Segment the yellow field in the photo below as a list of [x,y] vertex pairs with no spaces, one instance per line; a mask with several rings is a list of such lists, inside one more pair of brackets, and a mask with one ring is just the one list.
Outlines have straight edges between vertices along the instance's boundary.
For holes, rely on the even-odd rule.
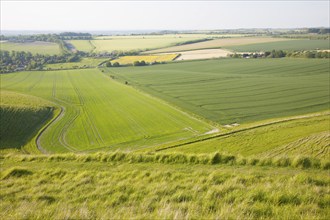
[[163,54],[161,55],[154,55],[136,56],[124,56],[117,59],[111,61],[112,63],[117,62],[121,64],[121,65],[132,64],[136,61],[145,61],[146,63],[161,62],[166,62],[174,60],[176,58],[178,54]]

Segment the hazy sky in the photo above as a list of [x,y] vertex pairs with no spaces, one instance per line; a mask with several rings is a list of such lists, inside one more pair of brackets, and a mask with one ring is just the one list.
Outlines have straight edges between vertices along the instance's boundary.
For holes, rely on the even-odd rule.
[[62,1],[17,1],[1,0],[1,30],[120,30],[148,30],[152,29],[157,30],[172,29],[220,29],[243,28],[282,28],[330,26],[329,21],[329,0],[319,1],[315,0],[311,1],[230,1]]

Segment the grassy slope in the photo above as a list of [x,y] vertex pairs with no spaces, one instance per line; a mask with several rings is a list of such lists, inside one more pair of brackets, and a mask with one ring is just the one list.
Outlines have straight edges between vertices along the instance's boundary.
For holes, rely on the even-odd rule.
[[[21,94],[5,91],[1,91],[0,102],[0,149],[13,148],[20,148],[28,145],[41,127],[53,116],[53,107],[43,100],[39,99],[39,98]],[[31,143],[34,147],[35,147],[35,143]]]
[[[329,131],[330,117],[329,112],[317,115],[308,115],[301,117],[300,116],[293,120],[284,121],[279,123],[271,124],[265,126],[248,129],[228,135],[220,135],[217,137],[203,141],[193,143],[167,149],[166,152],[173,151],[175,152],[190,153],[228,152],[227,153],[238,155],[249,156],[259,155],[262,158],[267,158],[277,156],[295,156],[299,155],[304,156],[313,156],[313,157],[329,159],[330,148],[328,139],[329,137]],[[236,127],[226,132],[238,131],[245,128]],[[221,132],[226,133],[225,129]]]
[[110,69],[112,75],[116,75],[119,79],[128,81],[132,84],[154,95],[162,98],[182,108],[221,124],[225,124],[237,122],[239,124],[277,117],[289,116],[329,109],[329,60],[311,59],[257,59],[253,60],[243,59],[219,59],[221,60],[197,61],[135,68],[133,67]]
[[14,51],[23,51],[30,52],[33,54],[38,54],[36,53],[42,54],[46,54],[51,55],[60,54],[61,52],[59,45],[55,43],[47,42],[42,42],[22,43],[18,43],[4,42],[0,42],[0,48],[1,50]]
[[113,162],[112,156],[102,157],[105,162],[90,161],[87,156],[68,156],[59,157],[49,156],[41,160],[26,156],[11,156],[1,159],[1,168],[0,215],[2,219],[99,219],[103,218],[126,219],[132,218],[145,219],[202,219],[315,219],[328,219],[330,215],[329,210],[330,199],[329,194],[330,181],[327,170],[284,168],[278,168],[263,166],[256,166],[185,164],[178,163],[172,164],[149,162],[130,163],[124,162]]
[[68,69],[77,68],[92,67],[96,67],[101,63],[110,59],[106,58],[96,58],[98,59],[90,58],[83,58],[78,62],[65,63],[49,64],[45,65],[45,68],[56,69]]
[[96,149],[103,148],[110,150],[119,148],[134,149],[193,136],[202,134],[212,128],[204,122],[201,122],[173,108],[130,87],[117,82],[106,76],[96,69],[82,70],[38,72],[25,72],[3,75],[1,77],[1,89],[19,91],[48,99],[62,106],[62,114],[59,119],[49,127],[41,137],[41,141],[42,147],[49,151],[62,152],[70,150],[75,151]]
[[224,47],[227,49],[230,49],[239,52],[251,52],[262,51],[283,50],[295,51],[298,50],[307,50],[326,49],[330,49],[330,44],[329,40],[295,40],[293,41],[286,41],[276,42],[262,43],[245,45]]

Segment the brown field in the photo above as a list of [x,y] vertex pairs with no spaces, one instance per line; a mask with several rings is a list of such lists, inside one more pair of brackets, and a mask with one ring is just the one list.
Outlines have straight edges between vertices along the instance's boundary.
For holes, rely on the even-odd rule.
[[162,53],[171,52],[186,51],[202,49],[213,48],[217,48],[229,46],[246,45],[250,44],[263,43],[282,41],[288,41],[289,39],[280,38],[258,37],[244,37],[240,38],[232,38],[218,39],[197,43],[170,47],[161,49],[153,50],[145,52],[143,53]]
[[228,54],[231,54],[231,51],[222,49],[206,49],[202,50],[198,50],[186,51],[180,52],[180,56],[174,60],[190,60],[207,59],[223,57],[227,57]]

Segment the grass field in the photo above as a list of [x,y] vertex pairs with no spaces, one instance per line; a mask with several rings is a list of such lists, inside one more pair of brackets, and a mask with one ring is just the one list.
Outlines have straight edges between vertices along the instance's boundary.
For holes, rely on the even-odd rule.
[[161,54],[159,55],[153,55],[135,56],[124,56],[117,59],[111,61],[112,63],[117,62],[123,65],[128,64],[132,64],[136,61],[145,61],[146,63],[161,62],[168,62],[173,60],[179,55],[177,54]]
[[0,48],[1,50],[14,51],[23,51],[30,52],[33,54],[46,54],[51,55],[60,54],[61,52],[59,45],[55,43],[47,42],[35,41],[37,42],[20,43],[4,42],[0,42]]
[[96,67],[100,64],[110,59],[106,58],[82,58],[79,62],[63,63],[49,64],[45,65],[45,68],[48,69],[64,69],[81,68],[87,68]]
[[245,45],[233,46],[225,47],[228,49],[239,52],[254,52],[262,51],[283,50],[293,51],[306,50],[316,50],[320,49],[322,50],[326,50],[330,49],[330,40],[307,40],[303,39],[305,40],[295,40],[285,41],[275,42],[261,43]]
[[[264,165],[229,165],[231,160],[225,165],[219,164],[213,155],[204,158],[205,164],[194,164],[196,160],[203,157],[191,155],[191,162],[186,162],[179,160],[185,155],[162,155],[150,157],[156,159],[148,162],[143,161],[144,155],[131,160],[133,156],[117,153],[106,155],[102,154],[88,155],[60,155],[38,157],[25,155],[1,155],[1,165],[0,182],[1,186],[0,197],[0,218],[5,219],[129,219],[135,218],[140,219],[312,219],[329,219],[329,190],[330,182],[328,170],[324,170],[317,168],[304,169],[288,167],[275,167]],[[165,162],[172,158],[175,162]],[[217,163],[210,166],[212,161]]]
[[18,149],[26,145],[31,144],[32,139],[36,134],[41,127],[53,116],[54,110],[53,106],[45,101],[35,97],[22,94],[5,91],[1,90],[0,101],[0,149],[12,148],[16,148]]
[[58,117],[40,137],[40,144],[46,151],[57,152],[91,150],[114,150],[119,148],[132,150],[161,143],[187,138],[205,133],[212,128],[207,124],[197,120],[181,112],[158,100],[138,91],[131,87],[117,82],[106,76],[97,69],[82,70],[23,72],[5,75],[1,75],[1,90],[9,90],[37,96],[50,100],[62,107],[61,113]]
[[91,42],[90,40],[69,40],[71,41],[67,41],[72,44],[75,48],[76,49],[80,51],[89,52],[93,51],[95,48],[95,47]]
[[182,51],[197,50],[204,49],[221,48],[225,48],[230,46],[245,45],[257,43],[263,43],[281,41],[292,41],[287,39],[281,38],[258,37],[257,37],[242,37],[238,38],[234,38],[216,39],[210,41],[202,42],[191,44],[176,46],[159,49],[148,51],[143,53],[162,53],[175,52]]
[[201,141],[197,141],[191,144],[185,144],[173,148],[169,148],[164,152],[201,153],[226,152],[233,155],[256,156],[259,158],[272,158],[278,156],[289,156],[293,157],[297,155],[318,158],[329,159],[330,148],[329,141],[329,130],[330,118],[329,111],[318,115],[313,114],[311,115],[298,116],[288,120],[286,119],[276,120],[280,122],[274,124],[275,120],[259,123],[266,126],[257,126],[251,128],[245,127],[241,128],[239,127],[228,129],[223,128],[221,134],[207,140]]
[[253,60],[243,59],[219,59],[221,60],[199,61],[187,62],[137,68],[129,67],[109,70],[111,75],[116,75],[118,79],[128,81],[135,86],[191,112],[221,124],[244,123],[274,118],[321,111],[329,109],[329,61],[320,59],[257,59]]

